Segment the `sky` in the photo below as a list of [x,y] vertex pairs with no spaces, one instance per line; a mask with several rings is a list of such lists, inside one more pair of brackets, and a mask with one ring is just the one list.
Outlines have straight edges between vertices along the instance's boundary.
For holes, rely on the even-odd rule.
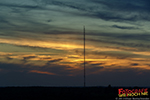
[[149,76],[150,76],[150,26],[150,11],[149,13],[150,5],[150,0],[0,0],[0,72],[0,86],[83,86],[83,70],[84,66],[83,39],[83,26],[85,26],[86,40],[85,62],[86,70],[86,86],[107,86],[110,84],[113,86],[149,86],[150,82]]

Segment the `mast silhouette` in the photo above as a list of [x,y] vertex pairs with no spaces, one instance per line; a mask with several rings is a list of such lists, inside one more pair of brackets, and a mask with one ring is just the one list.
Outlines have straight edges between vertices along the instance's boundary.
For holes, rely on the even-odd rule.
[[83,32],[84,38],[84,88],[86,86],[85,73],[85,25],[83,28],[84,34]]

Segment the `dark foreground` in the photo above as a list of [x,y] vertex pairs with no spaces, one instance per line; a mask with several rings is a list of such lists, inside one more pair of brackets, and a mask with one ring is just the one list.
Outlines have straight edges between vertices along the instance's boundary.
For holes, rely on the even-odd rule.
[[[86,88],[82,87],[7,87],[3,88],[0,88],[0,100],[62,100],[60,99],[67,100],[86,100],[115,100],[116,97],[118,97],[118,88],[121,88],[119,87],[84,87]],[[132,87],[128,87],[129,90]],[[150,89],[149,87],[148,91]],[[136,88],[138,88],[137,86]]]

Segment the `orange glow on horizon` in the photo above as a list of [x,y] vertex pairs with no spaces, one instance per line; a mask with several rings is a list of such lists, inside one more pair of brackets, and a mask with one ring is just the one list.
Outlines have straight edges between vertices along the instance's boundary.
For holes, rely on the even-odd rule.
[[35,73],[44,74],[51,75],[55,75],[57,74],[53,73],[42,71],[34,70],[28,71],[31,73]]
[[[34,66],[42,67],[45,66],[50,67],[54,64],[60,66],[64,66],[69,67],[65,69],[67,70],[74,69],[78,70],[82,70],[82,63],[84,62],[83,55],[83,45],[81,44],[77,44],[69,42],[65,43],[63,42],[45,41],[34,40],[24,39],[16,39],[18,40],[12,39],[6,39],[0,38],[0,43],[5,43],[19,46],[36,47],[54,49],[52,52],[47,51],[41,52],[1,52],[0,50],[0,62],[4,63],[13,64],[27,65]],[[86,53],[87,53],[85,61],[86,61],[86,66],[95,67],[103,67],[103,70],[106,70],[111,69],[109,70],[115,69],[140,68],[138,69],[150,70],[149,65],[150,65],[148,57],[142,58],[143,57],[140,58],[141,55],[146,56],[150,55],[150,52],[138,52],[133,50],[138,50],[135,48],[123,47],[119,47],[122,49],[116,48],[100,47],[92,46],[87,44],[86,47]],[[53,73],[45,72],[34,70],[31,71],[31,72],[47,74],[52,75],[56,75]],[[130,54],[135,54],[135,57],[131,57]],[[55,52],[55,50],[62,50],[64,51],[59,51]],[[132,50],[130,51],[124,51],[126,50]],[[126,56],[127,53],[127,58]]]

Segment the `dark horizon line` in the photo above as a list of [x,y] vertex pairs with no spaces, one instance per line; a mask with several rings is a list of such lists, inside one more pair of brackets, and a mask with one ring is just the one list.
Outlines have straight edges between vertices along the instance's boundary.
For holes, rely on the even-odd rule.
[[[77,88],[75,87],[80,88],[84,88],[84,86],[0,86],[0,88],[7,88],[20,87],[24,88],[27,87],[45,87],[54,88],[52,87],[56,88],[54,87],[59,88],[70,88],[68,87],[73,88]],[[87,88],[92,87],[102,87],[103,88],[107,87],[111,87],[114,88],[112,87],[117,88],[136,88],[134,87],[141,88],[150,88],[150,86],[113,86],[109,85],[107,86],[86,86]]]

